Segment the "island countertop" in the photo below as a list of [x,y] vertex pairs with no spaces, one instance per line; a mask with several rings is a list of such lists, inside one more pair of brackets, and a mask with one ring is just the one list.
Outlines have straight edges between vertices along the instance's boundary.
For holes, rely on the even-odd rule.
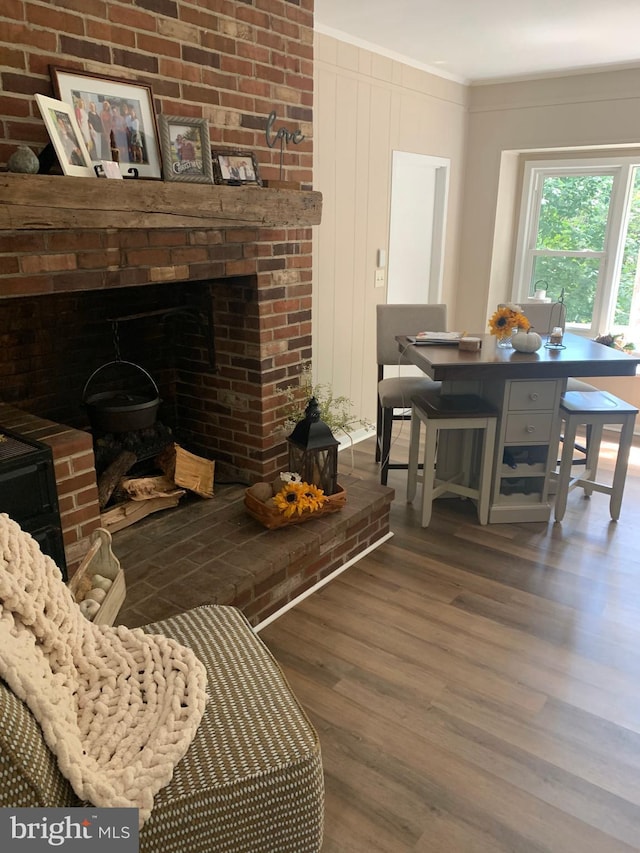
[[563,339],[564,349],[542,347],[534,353],[521,353],[509,348],[505,349],[497,347],[495,337],[491,335],[477,335],[482,343],[479,351],[463,351],[452,345],[414,345],[405,335],[397,337],[400,352],[410,361],[435,380],[491,380],[613,376],[634,376],[640,362],[640,358],[571,333],[565,333]]

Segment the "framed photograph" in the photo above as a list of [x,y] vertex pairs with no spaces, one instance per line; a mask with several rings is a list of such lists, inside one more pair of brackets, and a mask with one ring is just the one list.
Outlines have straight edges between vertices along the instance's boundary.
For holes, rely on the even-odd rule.
[[214,181],[217,184],[239,185],[248,184],[263,186],[259,174],[258,164],[255,155],[251,152],[239,151],[212,150]]
[[67,104],[61,101],[38,94],[35,94],[37,102],[62,169],[65,175],[95,177],[90,155],[83,138],[72,108]]
[[140,177],[161,179],[161,160],[152,92],[149,86],[134,83],[87,72],[79,72],[51,66],[50,71],[56,95],[71,107],[91,158],[92,166],[104,160],[117,160],[123,175],[128,175],[131,168],[136,168]]
[[208,123],[206,119],[186,117],[168,116],[162,114],[158,116],[163,164],[163,175],[165,180],[204,183],[213,183],[212,161]]

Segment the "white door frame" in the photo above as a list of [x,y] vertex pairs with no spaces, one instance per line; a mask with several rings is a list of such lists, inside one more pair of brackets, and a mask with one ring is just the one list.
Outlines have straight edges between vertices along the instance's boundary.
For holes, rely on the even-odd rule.
[[[403,151],[393,150],[389,226],[389,263],[387,289],[387,302],[429,302],[436,303],[442,301],[443,263],[450,163],[449,159]],[[415,249],[414,266],[420,266],[424,261],[424,290],[419,283],[405,295],[400,288],[394,287],[393,270],[398,268],[398,256],[408,253]],[[406,234],[411,245],[402,245],[407,217],[416,217],[416,212],[424,214],[423,219],[426,233],[421,232],[419,222],[412,233]],[[407,176],[412,173],[418,178],[422,174],[426,180],[414,181]]]

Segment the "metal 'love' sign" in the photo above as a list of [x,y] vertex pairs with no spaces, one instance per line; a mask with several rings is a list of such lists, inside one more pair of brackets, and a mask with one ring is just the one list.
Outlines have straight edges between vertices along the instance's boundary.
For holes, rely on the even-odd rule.
[[298,144],[306,138],[299,128],[293,131],[283,126],[274,131],[274,125],[277,119],[277,115],[275,109],[268,114],[265,133],[267,146],[272,149],[280,140],[280,177],[282,180],[283,168],[283,153],[285,143],[289,143]]

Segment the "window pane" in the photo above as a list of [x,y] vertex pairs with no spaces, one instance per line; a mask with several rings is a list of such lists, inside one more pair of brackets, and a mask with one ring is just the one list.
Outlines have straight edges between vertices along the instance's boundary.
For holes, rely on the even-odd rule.
[[[640,172],[639,168],[634,168],[633,186],[630,203],[628,225],[614,317],[614,326],[619,327],[629,327],[632,323],[631,312],[634,290],[640,286],[636,281],[640,248]],[[635,335],[637,331],[633,330],[630,334]],[[636,301],[640,297],[636,296]]]
[[582,250],[603,251],[605,234],[613,179],[613,175],[579,175],[571,176],[544,177],[536,248],[564,251],[578,251]]
[[537,280],[546,282],[547,296],[556,302],[563,296],[566,309],[566,323],[574,325],[591,326],[593,309],[599,274],[600,260],[596,258],[585,258],[541,257],[534,257],[534,266],[532,280],[532,288]]

